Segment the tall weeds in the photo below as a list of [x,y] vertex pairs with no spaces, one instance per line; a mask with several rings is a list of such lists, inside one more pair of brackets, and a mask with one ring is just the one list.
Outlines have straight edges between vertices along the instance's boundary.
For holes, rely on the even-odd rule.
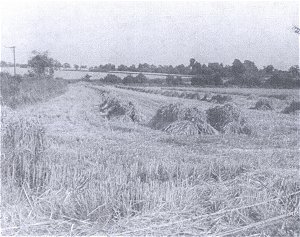
[[44,101],[58,95],[63,94],[66,90],[67,86],[67,82],[61,79],[54,79],[50,77],[38,77],[20,76],[14,77],[7,73],[0,73],[1,97],[1,104],[6,105],[12,108],[16,108],[26,104],[30,104],[35,103],[40,101]]

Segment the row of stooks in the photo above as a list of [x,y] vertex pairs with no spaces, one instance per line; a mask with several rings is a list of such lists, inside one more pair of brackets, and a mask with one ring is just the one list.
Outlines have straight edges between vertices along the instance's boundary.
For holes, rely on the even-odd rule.
[[[224,105],[211,108],[206,111],[202,111],[196,107],[188,107],[178,103],[174,104],[171,104],[160,107],[154,116],[147,124],[151,128],[160,130],[175,134],[183,134],[187,135],[206,134],[233,133],[242,134],[251,134],[251,128],[246,119],[242,114],[241,110],[234,103],[228,103]],[[109,119],[138,122],[142,121],[144,118],[142,114],[132,102],[124,102],[106,93],[103,102],[99,107],[103,116]]]
[[[148,89],[146,88],[132,87],[116,86],[116,87],[129,90],[140,92],[155,94],[163,95],[164,96],[182,98],[187,99],[191,99],[222,104],[232,101],[232,97],[228,95],[211,95],[210,93],[206,93],[202,98],[199,93],[195,92],[183,92],[167,90],[155,89]],[[254,106],[249,109],[266,110],[274,110],[275,108],[274,102],[272,100],[265,98],[261,98],[256,102]],[[293,101],[281,112],[287,114],[292,114],[296,112],[299,112],[300,108],[300,101]]]

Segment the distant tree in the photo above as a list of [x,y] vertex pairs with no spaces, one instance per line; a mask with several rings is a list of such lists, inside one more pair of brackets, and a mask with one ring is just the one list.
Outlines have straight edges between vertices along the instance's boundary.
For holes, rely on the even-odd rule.
[[166,78],[166,81],[167,85],[173,85],[174,80],[174,76],[170,75],[169,74]]
[[56,61],[52,58],[48,56],[48,52],[47,51],[43,52],[33,51],[34,56],[29,59],[28,62],[29,67],[32,69],[32,72],[38,75],[46,75],[51,76],[54,74],[54,70],[57,70],[57,61]]
[[63,68],[71,68],[70,64],[69,63],[65,63],[61,66],[63,66]]
[[192,59],[191,57],[189,66],[190,66],[192,69],[196,61],[193,57]]
[[128,75],[124,78],[123,78],[122,82],[125,84],[131,84],[136,82],[135,77],[131,76],[132,75]]
[[3,61],[1,61],[0,66],[3,67],[7,67],[8,66],[7,62]]
[[127,66],[126,66],[122,64],[123,65],[119,65],[117,70],[120,71],[127,71],[128,70]]
[[90,71],[100,72],[104,72],[115,71],[115,65],[109,63],[109,64],[102,65],[96,66],[90,68]]
[[129,67],[129,71],[135,72],[136,70],[136,68],[134,64]]
[[223,66],[222,62],[221,64],[217,63],[208,63],[208,68],[214,72],[212,73],[217,73],[223,76],[225,75]]
[[235,59],[233,63],[231,68],[233,73],[235,74],[233,75],[238,75],[243,74],[246,70],[245,66],[241,62],[239,59]]
[[55,63],[55,67],[60,69],[62,66],[62,65],[59,61],[55,60],[54,65]]
[[80,68],[82,69],[86,69],[88,67],[85,65],[81,65]]
[[299,77],[300,73],[299,75],[299,66],[297,65],[290,67],[288,71],[290,72],[293,77]]
[[203,75],[197,75],[193,77],[192,77],[191,81],[191,85],[198,86],[218,86],[223,85],[223,80],[221,78],[220,74],[216,73],[211,75],[207,75],[201,74]]
[[112,74],[109,74],[105,76],[102,81],[106,83],[117,84],[118,84],[122,83],[122,79],[121,78],[117,76]]
[[234,77],[227,82],[227,85],[234,85],[244,87],[258,87],[262,86],[262,82],[260,78],[259,73],[257,72],[246,71],[244,74],[237,76]]
[[135,77],[137,83],[146,83],[147,82],[147,78],[144,74],[140,73]]
[[79,65],[75,64],[73,66],[77,71],[79,69]]
[[274,69],[273,65],[269,65],[265,67],[264,66],[264,71],[269,74],[270,73],[272,73]]
[[293,78],[293,77],[290,72],[282,71],[276,71],[273,76],[266,81],[265,85],[270,87],[277,88],[299,88],[300,84],[300,82],[299,78]]
[[195,62],[192,67],[191,75],[192,74],[193,75],[197,75],[202,74],[202,67],[200,63],[199,62]]
[[245,71],[250,72],[254,72],[252,73],[257,72],[258,72],[258,69],[254,62],[253,62],[249,60],[245,60],[243,64],[245,68]]
[[203,64],[201,68],[201,73],[205,75],[211,75],[215,72],[214,71],[213,69],[209,67],[204,64]]
[[173,86],[174,85],[182,85],[183,83],[182,78],[179,76],[173,77],[175,76],[169,75],[166,77],[166,81],[167,85]]
[[202,86],[207,85],[207,81],[205,75],[198,75],[200,74],[193,76],[191,79],[191,85],[196,86]]
[[151,66],[149,64],[145,63],[143,64],[139,64],[137,70],[139,72],[151,72]]
[[212,77],[213,85],[218,86],[223,85],[223,81],[220,74],[218,73],[216,73],[212,75]]
[[115,65],[110,63],[108,64],[107,65],[107,69],[109,69],[109,71],[115,71],[116,69]]
[[184,74],[182,75],[187,74],[188,74],[190,70],[189,67],[185,67],[182,63],[181,65],[177,65],[174,69],[176,72],[176,74]]
[[292,26],[294,27],[292,28],[296,34],[300,34],[300,28],[296,26]]
[[20,68],[27,68],[29,66],[26,64],[20,64]]

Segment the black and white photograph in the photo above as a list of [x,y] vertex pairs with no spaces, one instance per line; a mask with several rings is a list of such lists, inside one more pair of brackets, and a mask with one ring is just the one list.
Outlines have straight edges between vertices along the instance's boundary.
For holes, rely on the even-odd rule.
[[5,0],[0,2],[0,43],[1,158],[0,227],[1,236],[177,236],[218,237],[300,237],[300,93],[299,44],[300,40],[299,1],[173,1],[27,0]]

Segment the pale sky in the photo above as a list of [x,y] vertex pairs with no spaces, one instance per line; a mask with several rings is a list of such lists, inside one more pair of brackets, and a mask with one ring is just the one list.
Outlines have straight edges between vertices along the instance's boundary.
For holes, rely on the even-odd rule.
[[157,2],[132,2],[74,1],[21,1],[16,4],[1,4],[1,60],[12,61],[12,52],[2,46],[16,45],[17,62],[22,63],[26,62],[32,50],[44,51],[48,50],[51,56],[63,63],[68,61],[71,65],[75,64],[91,66],[108,63],[129,65],[143,63],[167,65],[189,64],[189,60],[192,56],[201,63],[219,62],[230,66],[236,57],[242,61],[247,59],[255,62],[258,67],[271,64],[280,69],[287,69],[292,65],[299,64],[299,36],[290,29],[295,25],[299,25],[299,2],[293,2],[218,2]]

